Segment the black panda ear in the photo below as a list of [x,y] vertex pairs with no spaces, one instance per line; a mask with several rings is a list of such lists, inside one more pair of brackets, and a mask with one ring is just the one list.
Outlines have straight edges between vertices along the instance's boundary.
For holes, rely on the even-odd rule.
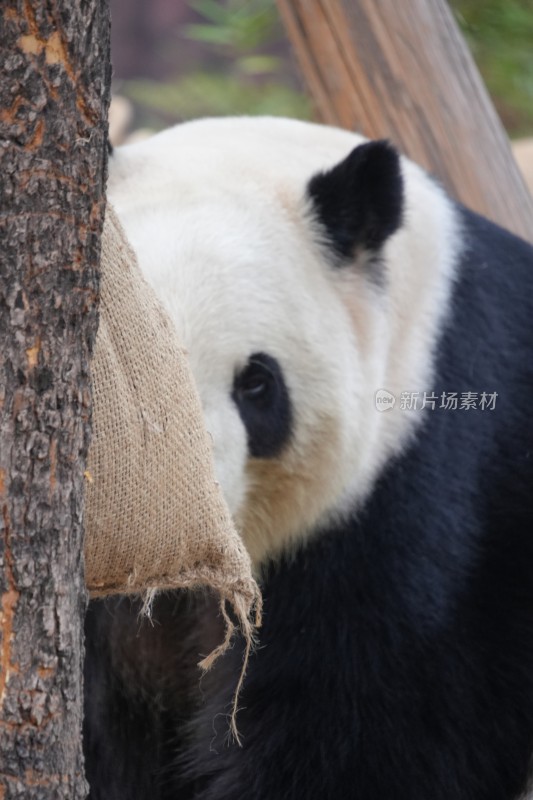
[[357,147],[340,163],[328,171],[317,174],[309,182],[307,190],[319,222],[324,226],[328,243],[343,260],[352,258],[361,250],[378,251],[385,242],[399,227],[402,221],[403,203],[403,181],[398,153],[387,141],[377,141],[363,144]]

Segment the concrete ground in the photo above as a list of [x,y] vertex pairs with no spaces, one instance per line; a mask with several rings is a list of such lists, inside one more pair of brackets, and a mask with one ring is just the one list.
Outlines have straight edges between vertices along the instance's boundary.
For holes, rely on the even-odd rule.
[[533,194],[533,138],[526,138],[528,139],[515,140],[512,144],[513,153],[524,176],[531,193]]

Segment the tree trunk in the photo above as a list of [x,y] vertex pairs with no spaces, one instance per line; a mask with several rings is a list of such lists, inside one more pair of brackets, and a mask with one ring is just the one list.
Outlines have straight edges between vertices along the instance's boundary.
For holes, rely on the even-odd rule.
[[0,84],[0,441],[0,800],[15,798],[83,798],[86,794],[81,743],[84,587],[82,534],[84,469],[90,434],[91,392],[88,361],[96,334],[98,285],[97,272],[105,199],[107,110],[110,84],[109,13],[107,0],[6,0],[2,6],[0,25],[2,76]]
[[320,115],[325,122],[356,130],[372,138],[389,138],[406,154],[439,177],[449,191],[465,204],[529,240],[533,240],[533,202],[511,153],[507,138],[474,63],[445,0],[276,0],[306,80]]

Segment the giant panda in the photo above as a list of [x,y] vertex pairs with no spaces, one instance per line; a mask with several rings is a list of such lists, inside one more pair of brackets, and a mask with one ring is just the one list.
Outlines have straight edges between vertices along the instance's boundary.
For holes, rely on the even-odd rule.
[[242,746],[227,740],[228,714],[244,654],[239,642],[201,682],[196,663],[221,633],[211,597],[165,594],[156,602],[153,625],[139,622],[137,605],[125,599],[91,604],[87,619],[85,747],[92,800],[341,800],[516,800],[526,792],[533,741],[533,249],[526,243],[451,200],[435,180],[382,141],[370,142],[353,133],[305,122],[267,117],[195,120],[114,152],[108,194],[138,255],[142,270],[167,308],[187,350],[212,438],[217,478],[255,566],[264,596],[264,620],[239,701],[238,723]]

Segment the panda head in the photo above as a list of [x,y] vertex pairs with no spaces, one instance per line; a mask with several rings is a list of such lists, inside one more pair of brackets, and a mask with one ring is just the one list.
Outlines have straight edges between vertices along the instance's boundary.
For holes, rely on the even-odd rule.
[[305,538],[333,517],[343,516],[366,497],[386,459],[403,446],[416,422],[396,408],[384,415],[375,409],[375,390],[416,390],[431,374],[433,347],[453,261],[453,211],[441,191],[412,165],[403,162],[387,142],[371,142],[342,131],[290,120],[225,118],[184,124],[142,143],[117,150],[111,163],[110,195],[139,258],[140,267],[169,312],[188,354],[213,444],[217,476],[229,506],[256,564]]

